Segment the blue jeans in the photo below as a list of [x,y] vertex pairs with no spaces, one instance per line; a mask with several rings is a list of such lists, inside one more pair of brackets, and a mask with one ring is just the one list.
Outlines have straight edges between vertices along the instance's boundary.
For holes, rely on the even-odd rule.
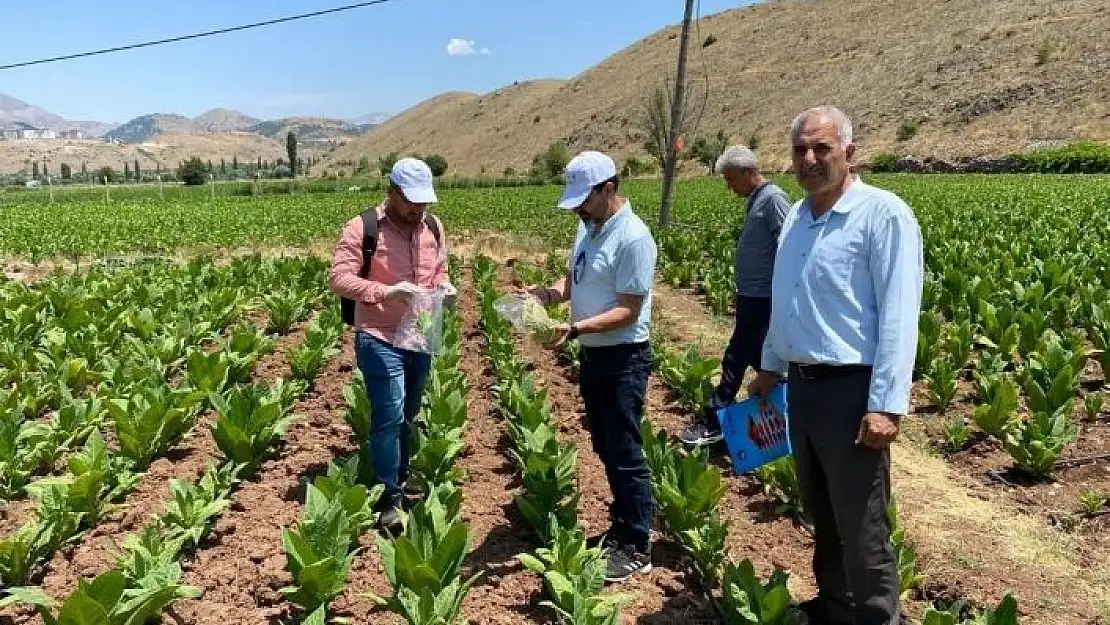
[[355,348],[357,364],[364,377],[367,394],[372,411],[369,442],[363,440],[361,463],[370,463],[378,480],[384,485],[383,504],[393,504],[399,502],[402,496],[402,484],[407,477],[410,454],[410,441],[412,425],[421,408],[423,392],[431,366],[431,355],[397,348],[362,331],[355,334]]
[[593,448],[602,461],[613,498],[610,515],[612,533],[622,542],[630,542],[643,551],[647,550],[654,509],[649,472],[644,459],[640,429],[648,379],[654,361],[650,343],[624,344],[606,347],[582,347],[580,354],[581,370],[579,381]]

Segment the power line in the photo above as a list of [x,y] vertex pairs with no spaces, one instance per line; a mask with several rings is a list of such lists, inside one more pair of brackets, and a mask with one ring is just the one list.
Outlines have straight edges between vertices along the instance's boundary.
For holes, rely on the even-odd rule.
[[290,16],[243,25],[170,38],[90,51],[5,65],[0,65],[0,70],[5,70],[105,54],[195,39],[251,29],[304,19],[386,3],[394,0],[369,0],[363,2],[307,13]]

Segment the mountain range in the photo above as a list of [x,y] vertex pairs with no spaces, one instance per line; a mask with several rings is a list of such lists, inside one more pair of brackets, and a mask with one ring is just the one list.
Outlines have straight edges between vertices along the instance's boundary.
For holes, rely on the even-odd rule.
[[38,106],[33,105],[0,92],[0,128],[37,128],[57,131],[82,130],[90,138],[102,137],[108,140],[124,143],[146,143],[160,135],[185,135],[205,133],[252,133],[275,139],[283,139],[288,132],[294,132],[301,140],[327,140],[354,137],[385,121],[390,115],[383,113],[372,113],[350,120],[310,117],[297,117],[275,120],[261,120],[231,109],[219,108],[210,110],[194,118],[172,113],[156,113],[139,116],[122,124],[87,121],[71,121]]

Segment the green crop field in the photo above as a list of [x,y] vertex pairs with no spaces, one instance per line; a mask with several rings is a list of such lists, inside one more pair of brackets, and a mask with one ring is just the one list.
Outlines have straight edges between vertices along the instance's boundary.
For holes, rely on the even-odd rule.
[[[452,258],[452,277],[461,288],[459,310],[449,314],[414,444],[413,478],[425,491],[400,538],[375,537],[372,506],[381,491],[367,484],[354,457],[373,417],[352,367],[353,351],[327,284],[327,259],[311,254],[244,254],[227,263],[206,258],[206,252],[331,247],[343,223],[382,197],[371,190],[241,196],[232,187],[170,188],[84,189],[0,193],[0,257],[4,265],[83,268],[0,285],[0,622],[72,622],[78,612],[105,614],[98,622],[265,623],[269,622],[510,623],[784,623],[784,601],[812,592],[809,537],[797,519],[801,508],[790,458],[741,477],[732,473],[726,457],[686,453],[670,440],[712,384],[719,356],[682,343],[682,337],[730,322],[734,244],[745,206],[715,178],[679,183],[671,229],[658,231],[656,359],[644,438],[659,508],[657,570],[628,588],[603,589],[597,579],[605,555],[583,544],[604,518],[604,476],[577,416],[577,353],[541,354],[492,309],[511,273],[483,254]],[[1110,420],[1105,403],[1110,341],[1110,176],[866,176],[866,181],[898,193],[912,206],[924,230],[926,273],[911,417],[895,454],[896,546],[907,613],[924,623],[1000,623],[1020,622],[1095,624],[1110,618]],[[560,274],[578,218],[554,207],[560,187],[442,189],[436,208],[451,242],[497,231],[543,251],[510,272],[530,283]],[[621,187],[641,217],[655,225],[658,181],[633,180]],[[175,256],[89,265],[86,259],[121,256]],[[801,194],[791,178],[776,178],[795,199]]]

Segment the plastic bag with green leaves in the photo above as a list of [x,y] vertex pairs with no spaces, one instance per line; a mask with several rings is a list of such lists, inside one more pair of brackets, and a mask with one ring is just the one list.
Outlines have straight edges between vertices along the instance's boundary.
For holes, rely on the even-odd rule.
[[442,286],[433,290],[423,289],[412,297],[410,305],[395,330],[393,344],[399,348],[431,354],[438,354],[443,346],[443,325],[445,290]]
[[501,316],[509,321],[517,331],[522,333],[543,345],[554,341],[560,322],[550,317],[542,303],[534,296],[524,293],[505,294],[493,303],[494,309]]

